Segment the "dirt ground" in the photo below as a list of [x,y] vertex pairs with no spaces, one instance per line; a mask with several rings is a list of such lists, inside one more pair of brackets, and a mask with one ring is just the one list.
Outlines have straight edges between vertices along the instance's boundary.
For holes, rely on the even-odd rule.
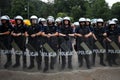
[[32,72],[28,72],[18,71],[4,70],[0,70],[0,80],[120,80],[120,67],[115,68],[111,68],[105,67],[107,68],[97,68],[89,70],[80,70],[68,71],[64,72],[66,71],[54,73],[48,73]]

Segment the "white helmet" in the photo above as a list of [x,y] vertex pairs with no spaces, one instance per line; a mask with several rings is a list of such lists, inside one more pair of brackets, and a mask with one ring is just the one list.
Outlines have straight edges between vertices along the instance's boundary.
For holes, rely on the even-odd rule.
[[4,15],[8,18],[9,21],[10,19],[11,18],[7,15]]
[[21,16],[16,16],[15,19],[18,19],[23,20],[23,17]]
[[90,22],[92,21],[88,18],[86,18],[87,23],[88,22]]
[[33,15],[29,18],[32,19],[38,19],[38,17],[34,15]]
[[1,19],[2,20],[8,20],[10,19],[6,16],[2,16]]
[[79,22],[74,22],[75,27],[76,26],[79,26]]
[[42,19],[39,21],[43,22],[47,20],[45,18],[40,18]]
[[81,18],[80,17],[79,22],[85,22],[87,20],[85,18]]
[[54,22],[55,21],[54,18],[47,18],[47,21],[50,22]]
[[117,24],[113,21],[109,21],[109,25],[110,25],[114,24],[113,25]]
[[92,24],[96,24],[97,23],[97,19],[92,19],[91,22]]
[[60,22],[63,21],[59,18],[58,18],[54,21],[56,22]]
[[59,17],[58,17],[62,22],[63,18]]
[[63,20],[67,20],[70,21],[70,17],[64,17]]
[[104,22],[102,18],[100,18],[96,20],[98,21],[96,22]]
[[112,21],[116,21],[115,22],[119,20],[117,18],[113,18]]
[[40,22],[42,18],[40,18],[39,17],[38,22]]
[[54,20],[54,17],[53,16],[49,16],[46,18],[53,18]]

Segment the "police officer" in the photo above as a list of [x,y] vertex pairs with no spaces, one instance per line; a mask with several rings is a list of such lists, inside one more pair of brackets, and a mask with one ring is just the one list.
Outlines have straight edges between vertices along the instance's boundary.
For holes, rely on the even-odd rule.
[[92,34],[92,35],[89,40],[91,46],[90,47],[92,51],[93,47],[93,27],[91,25],[91,20],[88,18],[86,18],[86,27],[87,27],[91,30]]
[[29,48],[30,52],[30,64],[28,68],[29,69],[35,68],[34,67],[34,58],[36,57],[38,69],[42,68],[41,67],[41,59],[42,61],[41,56],[39,49],[40,49],[40,45],[38,39],[40,39],[39,36],[41,36],[42,32],[42,28],[43,27],[39,26],[38,21],[38,17],[34,15],[30,17],[31,25],[28,29],[27,34],[26,32],[26,36],[28,36],[28,45],[29,43],[32,48],[31,51]]
[[[93,27],[95,36],[96,37],[95,40],[98,40],[105,49],[105,42],[104,41],[107,35],[106,32],[106,27],[105,29],[103,19],[99,18],[100,19],[97,19],[96,27]],[[104,62],[104,52],[100,52],[99,50],[100,63],[100,65],[105,66],[106,66]],[[95,58],[96,54],[93,54],[93,64],[95,62]],[[97,49],[98,49],[98,48],[97,47]]]
[[77,52],[78,56],[79,67],[81,67],[83,64],[83,59],[84,57],[86,61],[86,65],[89,70],[90,68],[90,62],[89,58],[90,50],[89,52],[85,52],[87,51],[83,48],[82,48],[80,44],[83,42],[88,46],[89,46],[89,38],[92,34],[91,30],[90,29],[90,28],[85,25],[86,23],[85,24],[86,19],[84,18],[80,18],[79,21],[80,26],[76,28],[75,33],[76,38],[77,36],[76,41],[77,45],[76,43],[77,48]]
[[[63,19],[60,17],[58,17],[57,19],[56,17],[55,24],[57,27],[60,32],[60,30],[61,26],[62,28],[62,23]],[[60,46],[61,40],[59,35],[58,38],[58,51],[56,59],[57,59],[58,56],[59,63],[60,65],[61,57],[59,54],[59,53],[61,50]]]
[[[26,57],[25,50],[26,52],[25,43],[26,45],[25,33],[27,32],[27,28],[28,27],[24,26],[23,17],[18,15],[18,16],[15,17],[15,22],[16,24],[13,28],[11,35],[12,35],[13,39],[18,46],[22,52],[23,60],[23,68],[26,68]],[[20,57],[21,53],[20,55],[21,52],[17,53],[17,50],[15,50],[15,60],[16,62],[13,66],[13,68],[16,68],[20,66]]]
[[[92,36],[90,36],[89,41],[91,46],[90,47],[92,51],[92,57],[96,54],[94,51],[94,42],[96,38],[94,33],[93,30],[94,32],[93,27],[96,27],[95,25],[95,21],[93,22],[94,24],[92,27],[91,22],[92,21],[88,18],[86,18],[86,25],[91,31],[92,32]],[[94,67],[95,65],[95,58],[92,58],[92,64]]]
[[[108,59],[107,57],[108,61],[108,65],[111,66],[112,66],[112,64],[118,65],[116,61],[117,55],[117,53],[115,53],[115,49],[109,44],[113,42],[113,41],[117,44],[119,44],[118,40],[119,40],[120,35],[118,27],[117,27],[115,22],[113,21],[109,21],[109,25],[107,31],[107,35],[108,39],[107,37],[108,45],[107,44],[108,48],[107,52],[108,54],[107,55]],[[109,50],[113,50],[113,52],[112,52]]]
[[[60,43],[62,44],[64,41],[65,46],[68,46],[69,50],[64,50],[64,48],[63,50],[64,46],[61,46],[61,50],[62,54],[61,53],[62,63],[61,69],[64,69],[66,66],[66,57],[68,54],[68,68],[71,69],[72,69],[72,52],[73,48],[72,47],[72,42],[70,38],[70,36],[74,36],[72,27],[71,26],[71,21],[69,17],[64,17],[63,20],[63,24],[61,28],[60,27],[60,31],[59,36],[63,37],[64,40]],[[63,47],[63,48],[62,49],[62,47]]]
[[56,26],[59,27],[63,26],[62,25],[62,19],[63,18],[59,17],[54,21],[56,22]]
[[[38,43],[39,41],[40,49],[40,55],[41,53],[39,60],[41,63],[42,61],[42,57],[43,49],[43,45],[45,41],[45,40],[42,35],[40,37],[39,35]],[[44,27],[48,26],[47,25],[47,22],[45,18],[39,18],[38,22],[39,20],[39,25],[40,25],[43,31],[44,31]]]
[[53,52],[50,52],[46,50],[45,49],[44,47],[44,53],[48,54],[46,55],[44,55],[45,66],[43,72],[49,71],[48,70],[49,66],[49,56],[51,58],[50,65],[50,69],[52,69],[53,71],[56,57],[56,55],[58,48],[58,42],[57,38],[58,34],[58,30],[56,26],[55,25],[54,17],[48,17],[47,20],[47,26],[44,26],[44,29],[43,36],[46,42],[43,43],[47,43],[53,50]]
[[47,22],[45,18],[41,18],[39,24],[43,26],[47,26]]
[[0,42],[3,43],[4,48],[3,49],[8,52],[5,53],[7,57],[7,61],[4,66],[4,68],[6,68],[10,67],[12,63],[11,56],[12,56],[11,51],[12,47],[11,46],[11,40],[12,42],[10,34],[12,29],[12,27],[9,21],[9,17],[7,16],[2,16],[1,19],[0,32]]

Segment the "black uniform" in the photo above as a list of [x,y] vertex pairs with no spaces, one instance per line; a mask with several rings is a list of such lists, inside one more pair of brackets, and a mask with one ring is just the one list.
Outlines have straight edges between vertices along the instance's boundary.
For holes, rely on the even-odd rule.
[[[68,67],[69,69],[72,69],[72,51],[73,51],[73,48],[72,48],[72,39],[70,37],[69,34],[73,34],[73,30],[71,26],[65,25],[60,28],[60,33],[61,33],[67,36],[62,37],[60,36],[61,37],[61,40],[60,40],[61,41],[61,45],[63,43],[65,44],[65,46],[61,46],[61,58],[62,58],[62,66],[61,67],[63,69],[65,68],[66,65],[66,57],[68,55]],[[68,46],[69,50],[65,50],[63,49],[65,46]],[[64,47],[62,48],[62,47]],[[63,39],[62,39],[63,38]]]
[[90,44],[90,38],[84,38],[84,35],[88,34],[92,31],[88,28],[90,27],[84,27],[86,26],[83,27],[79,26],[78,28],[77,26],[75,33],[83,35],[83,37],[77,37],[76,40],[77,45],[76,43],[77,49],[76,48],[78,56],[79,67],[81,67],[83,64],[83,58],[85,58],[87,67],[89,69],[90,68],[90,64],[89,55],[91,52],[86,52],[86,51],[81,45],[82,42],[84,42],[89,48]]
[[29,36],[28,39],[28,43],[32,48],[33,49],[29,49],[30,53],[30,67],[29,65],[28,69],[32,69],[34,66],[34,59],[36,55],[33,54],[38,54],[36,58],[38,66],[38,69],[40,69],[41,61],[43,59],[39,59],[41,58],[40,54],[41,55],[39,51],[40,49],[40,47],[39,38],[40,40],[39,36],[31,37],[32,34],[37,34],[35,33],[42,32],[43,31],[42,27],[37,24],[33,25],[32,25],[28,28],[27,32]]
[[[97,39],[105,49],[105,37],[102,35],[106,32],[106,28],[104,27],[102,27],[98,28],[100,27],[94,27],[94,33]],[[104,66],[105,66],[104,61],[104,53],[100,52],[101,51],[95,46],[94,44],[94,49],[92,50],[97,49],[99,50],[99,51],[98,51],[94,53],[93,54],[93,64],[95,64],[95,59],[96,53],[99,53],[100,59],[100,64]],[[93,52],[94,52],[94,51],[93,50]]]
[[[25,53],[26,49],[25,45],[26,43],[26,39],[24,35],[24,34],[27,30],[27,27],[23,25],[19,25],[21,26],[18,25],[16,26],[14,26],[12,32],[13,33],[17,34],[20,33],[21,33],[21,35],[16,37],[13,36],[13,38],[14,42],[15,42],[22,52],[23,60],[23,68],[26,68],[26,54]],[[15,67],[19,67],[20,65],[20,54],[17,53],[15,54],[16,56],[15,60],[16,58],[16,62],[13,66],[15,69]],[[15,51],[17,51],[16,49]]]
[[[44,71],[45,73],[48,69],[49,65],[49,57],[50,53],[53,53],[53,55],[51,55],[50,59],[51,57],[50,68],[50,69],[54,69],[55,59],[58,48],[58,40],[57,36],[53,36],[49,38],[45,37],[43,37],[44,41],[43,44],[47,43],[53,50],[55,52],[48,52],[44,47],[44,51],[43,52],[48,55],[44,55],[45,57],[44,58],[45,62],[45,66]],[[44,33],[47,34],[53,34],[57,32],[58,32],[58,28],[55,26],[43,26],[44,30]]]
[[[10,35],[10,34],[6,35],[0,35],[0,42],[4,45],[2,46],[0,45],[1,46],[3,50],[7,51],[7,53],[5,53],[7,57],[7,61],[5,65],[3,66],[6,68],[7,68],[12,64],[11,57],[12,54],[11,53],[12,46],[11,45],[12,39]],[[9,24],[7,25],[0,25],[0,33],[3,33],[8,31],[11,32],[12,28],[13,27]]]
[[[118,55],[116,52],[116,50],[110,45],[110,42],[107,42],[107,49],[108,47],[107,52],[108,53],[107,56],[109,66],[113,66],[111,65],[113,64],[117,65],[116,60],[116,59]],[[111,43],[114,42],[118,45],[119,48],[118,37],[120,36],[119,29],[118,27],[114,27],[113,29],[109,27],[107,30],[107,37],[111,40],[113,41]]]

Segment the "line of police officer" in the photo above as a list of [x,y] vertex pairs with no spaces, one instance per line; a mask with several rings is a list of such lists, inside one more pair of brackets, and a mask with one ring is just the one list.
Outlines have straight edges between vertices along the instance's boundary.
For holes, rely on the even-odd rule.
[[[113,49],[110,44],[113,41],[120,46],[120,30],[115,21],[116,20],[109,21],[108,27],[104,25],[103,19],[100,18],[96,20],[96,22],[92,27],[90,19],[80,18],[78,22],[72,25],[78,27],[72,27],[71,25],[71,21],[69,17],[60,18],[60,17],[56,19],[56,21],[55,22],[54,17],[50,16],[47,19],[41,18],[38,19],[38,17],[34,15],[30,17],[30,20],[31,24],[28,28],[25,24],[24,26],[23,17],[21,16],[16,16],[15,19],[15,26],[12,26],[10,22],[9,21],[9,17],[7,16],[3,16],[1,17],[0,34],[0,46],[4,45],[4,49],[3,46],[0,48],[8,51],[6,53],[7,61],[4,66],[6,68],[10,67],[12,65],[12,61],[11,56],[12,58],[12,52],[11,54],[12,46],[14,49],[16,54],[15,55],[15,59],[16,63],[13,66],[13,68],[16,68],[20,66],[20,59],[22,53],[23,64],[23,69],[27,67],[26,59],[26,55],[25,53],[27,48],[29,49],[30,59],[30,64],[28,68],[29,69],[30,69],[34,68],[35,64],[34,63],[34,59],[36,59],[38,69],[41,70],[42,56],[44,53],[44,72],[48,71],[49,67],[49,60],[50,62],[50,69],[54,69],[54,66],[56,62],[57,56],[60,55],[59,60],[61,57],[61,69],[65,69],[66,65],[66,61],[68,61],[68,68],[72,70],[72,59],[73,51],[72,42],[72,38],[76,38],[76,45],[74,46],[78,56],[79,67],[82,67],[83,63],[83,58],[85,58],[87,68],[90,69],[91,67],[90,56],[92,53],[92,64],[95,65],[95,59],[97,52],[100,58],[100,64],[104,66],[107,66],[104,62],[104,56],[107,55],[107,60],[109,65],[112,66],[112,64],[117,64],[116,60],[118,55],[117,53],[112,54],[114,53],[109,52],[109,49]],[[106,50],[106,52],[101,53],[103,52],[95,51],[99,49],[97,48],[95,44],[98,40],[101,44]],[[15,47],[11,45],[13,41],[18,46],[20,50],[14,48]],[[46,47],[47,47],[49,46],[52,50],[52,51],[47,49]],[[37,56],[33,55],[37,53]],[[49,55],[52,53],[51,57]],[[44,46],[47,44],[48,46]],[[21,53],[21,54],[17,54],[20,53]],[[106,53],[108,54],[103,54]]]

